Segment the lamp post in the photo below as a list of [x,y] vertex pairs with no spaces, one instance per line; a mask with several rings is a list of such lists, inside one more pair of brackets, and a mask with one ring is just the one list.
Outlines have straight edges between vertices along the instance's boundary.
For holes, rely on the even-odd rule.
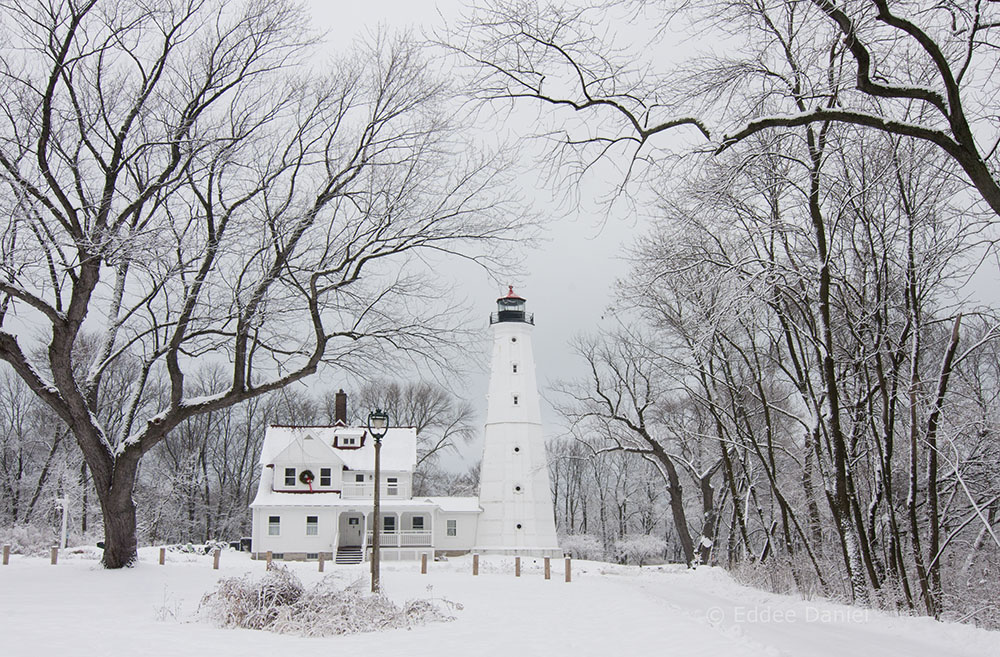
[[373,500],[374,522],[372,542],[371,581],[371,593],[378,593],[380,589],[379,574],[379,559],[380,535],[382,527],[380,513],[380,455],[381,441],[387,432],[389,423],[389,415],[377,407],[368,417],[368,430],[374,441],[374,496]]

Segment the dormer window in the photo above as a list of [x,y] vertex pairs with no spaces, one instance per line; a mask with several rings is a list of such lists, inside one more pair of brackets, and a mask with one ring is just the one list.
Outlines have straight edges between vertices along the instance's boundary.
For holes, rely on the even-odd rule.
[[291,487],[296,485],[296,468],[285,468],[284,473],[284,482],[285,486]]
[[354,447],[358,446],[358,441],[357,437],[341,437],[339,441],[340,446],[350,447]]

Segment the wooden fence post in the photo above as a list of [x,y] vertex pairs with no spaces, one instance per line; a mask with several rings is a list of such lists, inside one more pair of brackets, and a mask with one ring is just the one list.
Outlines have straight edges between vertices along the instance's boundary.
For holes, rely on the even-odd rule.
[[2,564],[5,566],[9,564],[9,560],[11,547],[10,545],[4,545],[3,548]]
[[421,558],[421,574],[427,574],[428,557],[427,553],[422,553]]
[[473,554],[473,575],[476,576],[479,574],[479,554]]
[[271,570],[272,564],[272,552],[273,551],[269,550],[266,553],[266,570]]
[[520,556],[515,556],[515,577],[521,577],[521,560]]
[[221,548],[215,548],[213,556],[213,569],[218,571],[219,567],[221,554]]
[[159,550],[159,565],[165,565],[165,561],[166,549],[165,547],[161,547]]
[[51,565],[57,565],[58,557],[58,546],[52,546],[50,553],[50,561]]
[[568,555],[565,559],[565,582],[571,582],[571,560]]
[[319,556],[318,565],[318,572],[324,572],[325,568],[325,561],[324,554],[320,552]]
[[551,575],[550,566],[550,557],[546,556],[544,559],[544,579],[549,580]]

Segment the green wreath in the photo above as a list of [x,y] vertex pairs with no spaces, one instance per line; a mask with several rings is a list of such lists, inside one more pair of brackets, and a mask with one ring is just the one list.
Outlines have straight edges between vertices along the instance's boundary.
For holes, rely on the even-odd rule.
[[304,484],[311,484],[315,478],[313,474],[310,470],[303,470],[299,476],[299,480]]

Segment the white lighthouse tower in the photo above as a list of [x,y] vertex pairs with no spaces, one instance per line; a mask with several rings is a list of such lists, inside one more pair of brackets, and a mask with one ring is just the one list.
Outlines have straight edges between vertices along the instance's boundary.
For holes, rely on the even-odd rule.
[[498,310],[490,318],[493,340],[493,350],[480,480],[480,505],[483,510],[478,522],[475,552],[535,556],[562,556],[557,542],[531,340],[534,316],[525,312],[525,299],[516,295],[510,286],[508,295],[497,300]]

